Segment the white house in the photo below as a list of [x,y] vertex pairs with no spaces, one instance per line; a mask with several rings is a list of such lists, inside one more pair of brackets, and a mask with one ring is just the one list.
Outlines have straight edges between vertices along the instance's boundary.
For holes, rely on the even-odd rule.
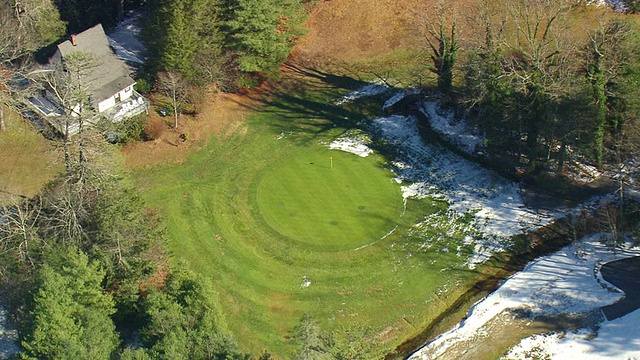
[[[116,55],[110,45],[101,23],[76,35],[72,35],[70,39],[59,44],[55,53],[51,58],[49,62],[54,69],[64,69],[65,58],[75,53],[84,53],[91,54],[91,65],[82,79],[86,81],[90,104],[99,115],[115,122],[119,121],[123,118],[140,114],[148,109],[148,102],[133,89],[136,82],[131,77],[129,67],[120,59]],[[36,97],[29,99],[38,111],[46,117],[54,117],[61,115],[61,110],[56,108],[56,98],[50,91],[45,90],[44,97]]]

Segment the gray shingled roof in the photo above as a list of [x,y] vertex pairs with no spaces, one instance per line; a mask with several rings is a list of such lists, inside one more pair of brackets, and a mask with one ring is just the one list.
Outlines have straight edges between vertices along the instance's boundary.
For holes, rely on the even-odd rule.
[[136,83],[129,75],[129,69],[114,53],[110,47],[105,33],[101,24],[99,24],[76,35],[76,43],[75,47],[69,40],[57,45],[63,60],[67,56],[75,52],[89,53],[93,55],[93,66],[90,68],[86,78],[91,94],[91,99],[94,105],[112,96],[126,87]]

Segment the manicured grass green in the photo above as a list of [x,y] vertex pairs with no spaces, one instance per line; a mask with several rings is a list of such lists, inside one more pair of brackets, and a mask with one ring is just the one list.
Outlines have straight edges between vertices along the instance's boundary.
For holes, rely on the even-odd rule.
[[[477,275],[465,269],[456,249],[464,235],[449,230],[445,203],[429,199],[408,201],[405,208],[399,187],[388,168],[388,159],[378,155],[361,158],[352,154],[329,150],[325,144],[368,115],[355,106],[348,111],[331,105],[336,91],[325,93],[322,87],[305,86],[294,95],[282,95],[260,109],[247,122],[247,129],[229,138],[213,138],[206,148],[194,154],[184,164],[163,166],[139,171],[134,174],[149,205],[163,216],[167,230],[168,246],[175,261],[184,261],[193,269],[210,278],[218,292],[230,327],[243,350],[257,354],[266,351],[280,358],[292,358],[296,349],[290,338],[302,315],[309,314],[325,329],[368,328],[374,336],[368,339],[375,345],[364,357],[377,359],[409,337],[416,334],[454,300]],[[439,220],[441,225],[424,230],[416,226],[426,216]],[[425,247],[425,240],[437,236],[440,242]],[[335,164],[331,170],[330,157]]]
[[355,155],[339,151],[313,147],[306,151],[300,151],[282,159],[268,169],[258,185],[256,198],[259,210],[259,216],[263,217],[268,225],[300,246],[317,251],[331,251],[355,249],[379,239],[394,228],[396,220],[401,215],[403,206],[399,185],[390,179],[389,170],[384,168],[382,164],[363,159]]

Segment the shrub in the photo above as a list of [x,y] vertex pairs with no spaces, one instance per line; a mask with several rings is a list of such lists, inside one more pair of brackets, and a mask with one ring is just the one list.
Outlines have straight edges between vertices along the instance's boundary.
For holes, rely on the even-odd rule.
[[135,90],[141,93],[150,93],[153,87],[153,83],[145,78],[140,78],[142,79],[138,79],[134,87]]
[[128,142],[141,140],[144,136],[146,120],[146,115],[141,114],[130,118],[126,118],[119,122],[115,124],[115,127],[113,137],[113,142],[120,143],[128,143]]

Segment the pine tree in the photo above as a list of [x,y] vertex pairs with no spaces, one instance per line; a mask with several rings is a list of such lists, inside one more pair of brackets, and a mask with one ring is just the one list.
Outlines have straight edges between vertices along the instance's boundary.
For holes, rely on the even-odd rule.
[[220,306],[217,302],[217,297],[207,280],[185,270],[174,270],[170,275],[166,284],[165,291],[154,290],[145,298],[144,306],[148,320],[143,334],[153,358],[228,359],[246,359],[247,357],[237,351],[236,344],[229,335]]
[[118,336],[110,317],[115,311],[113,302],[110,296],[104,293],[101,284],[104,278],[104,273],[96,263],[89,261],[88,257],[77,249],[69,248],[60,248],[50,253],[38,274],[32,308],[29,313],[32,323],[24,337],[22,344],[24,349],[22,356],[26,358],[55,359],[109,359],[119,344]]
[[302,3],[298,0],[238,0],[232,8],[231,19],[225,24],[232,41],[231,47],[238,53],[238,66],[241,71],[249,73],[257,73],[269,75],[274,75],[287,57],[297,38],[303,34],[301,24],[303,17]]

